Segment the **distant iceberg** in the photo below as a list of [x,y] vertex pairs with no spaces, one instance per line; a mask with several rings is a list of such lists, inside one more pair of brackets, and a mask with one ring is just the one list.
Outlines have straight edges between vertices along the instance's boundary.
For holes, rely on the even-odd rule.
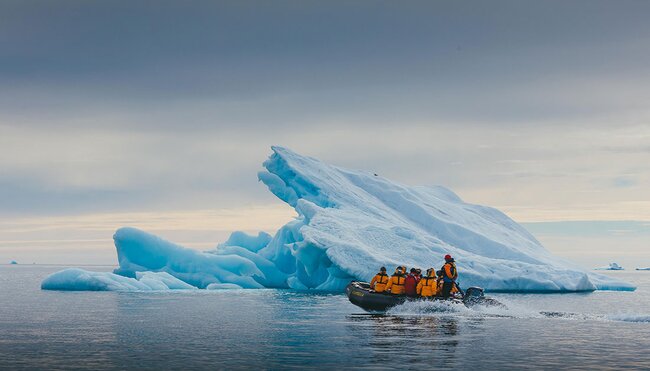
[[[56,272],[42,282],[42,289],[92,290],[140,290],[140,282],[151,288],[184,288],[180,281],[194,288],[220,289],[245,288],[283,288],[340,292],[352,280],[369,280],[382,265],[392,268],[399,264],[419,268],[441,267],[445,253],[453,254],[458,264],[461,286],[481,286],[491,291],[532,292],[556,292],[589,291],[598,289],[621,290],[635,290],[634,286],[607,276],[590,273],[549,253],[531,234],[504,214],[493,208],[465,203],[450,190],[439,186],[406,186],[368,172],[349,170],[326,164],[313,158],[302,156],[282,147],[272,147],[273,153],[264,164],[265,169],[257,177],[279,198],[293,207],[299,216],[277,231],[274,236],[262,232],[255,237],[238,231],[212,251],[200,252],[185,248],[134,228],[121,228],[113,235],[120,266],[112,273],[87,272],[79,270]],[[167,273],[163,278],[146,273]]]
[[594,268],[596,269],[594,270],[608,270],[613,271],[624,270],[624,268],[620,266],[616,263],[610,263],[609,266],[605,267]]
[[650,271],[650,267],[645,267],[647,268],[636,268],[637,271]]
[[13,260],[9,263],[12,265],[17,265],[18,264],[17,261]]

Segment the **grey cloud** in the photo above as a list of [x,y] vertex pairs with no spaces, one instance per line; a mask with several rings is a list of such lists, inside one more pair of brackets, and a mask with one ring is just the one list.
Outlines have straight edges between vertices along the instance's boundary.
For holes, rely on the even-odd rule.
[[[624,188],[629,194],[608,193],[608,199],[645,199],[636,189],[649,182],[640,157],[648,150],[637,130],[618,132],[618,128],[646,124],[650,94],[650,27],[646,19],[650,3],[639,1],[575,1],[361,2],[153,1],[32,1],[10,0],[0,3],[0,176],[3,211],[58,212],[62,210],[108,210],[112,208],[195,208],[277,201],[254,178],[273,143],[343,166],[367,169],[409,184],[443,184],[461,192],[469,201],[499,204],[530,202],[531,194],[553,194],[563,206],[577,193],[611,189],[613,179],[634,172],[639,186]],[[574,179],[572,189],[565,189],[567,178]],[[630,154],[623,160],[616,152]]]
[[[255,128],[270,124],[292,126],[313,122],[315,117],[335,119],[342,117],[360,124],[393,118],[402,121],[431,119],[523,122],[571,117],[595,116],[640,105],[648,99],[647,81],[650,53],[646,47],[650,32],[645,16],[650,6],[643,2],[515,2],[382,2],[368,3],[330,2],[161,2],[7,1],[0,6],[0,80],[0,105],[8,118],[35,117],[25,122],[36,126],[44,118],[105,111],[122,111],[144,117],[139,127],[211,129],[238,125]],[[70,120],[65,125],[93,126],[92,120]],[[166,119],[146,120],[149,112],[160,112]],[[608,81],[612,80],[629,81],[613,90]],[[618,99],[625,90],[634,94],[634,99]]]
[[[600,153],[589,150],[617,136],[616,130],[607,135],[573,128],[559,135],[554,128],[539,127],[516,131],[516,135],[508,135],[509,129],[475,126],[469,130],[448,125],[365,129],[353,127],[332,129],[325,127],[263,133],[232,131],[217,133],[126,133],[119,130],[83,133],[70,129],[59,132],[40,132],[33,128],[1,132],[0,141],[3,200],[3,212],[62,213],[77,211],[200,209],[280,202],[257,182],[256,175],[273,144],[285,145],[297,151],[343,167],[373,171],[392,180],[414,185],[439,184],[450,187],[469,202],[496,205],[526,205],[533,209],[540,206],[567,209],[583,204],[643,200],[647,199],[648,172],[643,170],[644,158],[621,158],[608,152]],[[611,179],[634,176],[637,187],[614,188]]]
[[600,237],[617,235],[623,233],[631,234],[639,236],[645,236],[650,235],[650,226],[647,222],[637,221],[565,221],[563,222],[534,222],[524,223],[524,226],[530,231],[536,234],[545,235],[579,236],[586,237],[590,237],[595,236]]
[[[643,144],[641,145],[634,144],[626,146],[622,145],[611,146],[613,145],[604,146],[597,148],[603,151],[615,153],[632,154],[641,154],[650,153],[650,144]],[[647,138],[647,141],[650,142],[650,138]]]

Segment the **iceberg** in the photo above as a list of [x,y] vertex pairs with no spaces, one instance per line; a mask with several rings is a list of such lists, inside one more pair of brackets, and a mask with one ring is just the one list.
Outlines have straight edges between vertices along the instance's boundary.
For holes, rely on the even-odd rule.
[[607,270],[614,271],[623,270],[625,269],[617,264],[618,263],[613,262],[615,263],[610,263],[609,266],[596,268],[593,270]]
[[493,208],[466,203],[449,189],[439,186],[407,186],[366,171],[350,170],[328,164],[281,147],[272,147],[273,154],[263,163],[265,170],[258,173],[258,178],[272,193],[295,209],[298,216],[279,229],[273,236],[263,232],[256,235],[236,232],[213,250],[204,252],[188,249],[140,230],[128,227],[117,230],[114,236],[119,266],[113,273],[88,272],[76,269],[55,273],[43,281],[43,289],[92,290],[126,290],[182,287],[173,278],[194,288],[209,289],[235,289],[276,288],[341,292],[351,280],[369,280],[380,266],[441,267],[445,253],[453,255],[457,262],[462,286],[480,286],[489,291],[528,292],[561,292],[592,291],[597,289],[634,290],[634,286],[610,277],[590,272],[551,254],[525,229],[501,212]]
[[650,267],[645,267],[643,268],[636,268],[637,271],[650,271]]
[[138,272],[136,276],[132,278],[108,272],[97,272],[84,270],[76,268],[70,268],[55,273],[47,277],[41,284],[41,288],[47,290],[82,291],[139,291],[162,290],[189,289],[195,289],[197,288],[165,272],[154,272],[148,271],[142,272]]

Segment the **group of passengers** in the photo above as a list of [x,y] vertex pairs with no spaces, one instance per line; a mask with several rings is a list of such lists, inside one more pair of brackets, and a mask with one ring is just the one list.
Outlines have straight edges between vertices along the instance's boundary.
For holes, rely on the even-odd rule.
[[386,267],[381,267],[379,273],[374,276],[370,284],[371,289],[378,293],[389,293],[395,295],[405,295],[409,297],[433,297],[438,296],[444,298],[448,298],[459,291],[456,281],[458,276],[454,259],[449,255],[445,255],[445,263],[441,269],[437,271],[433,268],[428,269],[425,276],[421,276],[421,270],[417,268],[411,268],[408,274],[405,266],[398,266],[395,271],[391,276],[386,275]]

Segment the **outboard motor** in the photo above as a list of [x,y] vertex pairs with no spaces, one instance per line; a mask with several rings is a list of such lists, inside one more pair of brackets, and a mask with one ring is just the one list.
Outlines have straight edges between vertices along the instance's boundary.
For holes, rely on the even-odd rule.
[[463,302],[466,304],[471,304],[469,305],[477,304],[483,300],[484,298],[484,291],[482,288],[478,287],[470,287],[465,290],[465,294],[463,298]]

